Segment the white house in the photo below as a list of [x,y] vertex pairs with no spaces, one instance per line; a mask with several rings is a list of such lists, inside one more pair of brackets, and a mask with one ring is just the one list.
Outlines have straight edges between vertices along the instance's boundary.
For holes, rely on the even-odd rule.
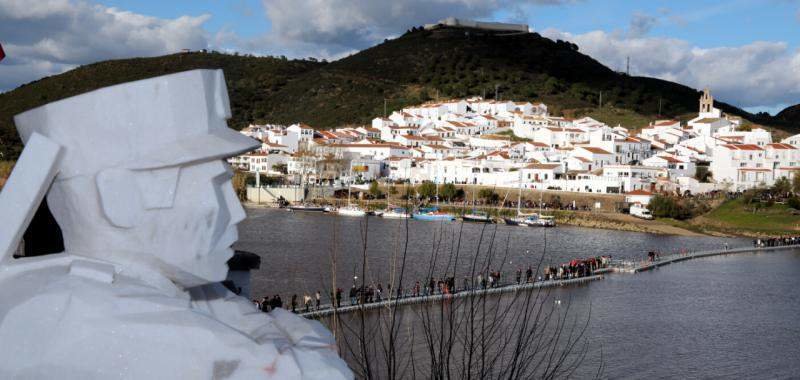
[[627,203],[645,205],[649,205],[650,201],[654,195],[652,192],[644,190],[636,190],[625,193],[625,200]]
[[664,154],[651,157],[642,161],[643,166],[664,168],[668,170],[670,178],[685,177],[693,177],[696,173],[696,165],[689,157]]
[[730,184],[730,190],[739,191],[763,185],[771,185],[774,180],[772,166],[766,164],[766,157],[765,150],[757,145],[749,144],[723,144],[714,148],[710,168],[714,180],[720,183]]

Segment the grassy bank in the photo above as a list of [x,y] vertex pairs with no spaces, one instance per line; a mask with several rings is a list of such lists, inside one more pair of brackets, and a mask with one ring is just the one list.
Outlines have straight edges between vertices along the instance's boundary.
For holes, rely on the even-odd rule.
[[742,236],[775,236],[795,234],[800,234],[800,214],[786,205],[777,203],[760,207],[745,204],[742,199],[728,200],[707,214],[690,220],[689,224],[706,231]]

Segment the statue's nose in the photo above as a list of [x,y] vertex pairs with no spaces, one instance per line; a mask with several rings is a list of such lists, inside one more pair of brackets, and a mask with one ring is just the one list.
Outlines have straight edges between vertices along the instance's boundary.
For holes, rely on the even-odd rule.
[[246,218],[246,214],[233,188],[231,181],[227,181],[224,185],[223,193],[225,193],[226,205],[230,214],[230,220],[229,225],[235,225],[241,222]]

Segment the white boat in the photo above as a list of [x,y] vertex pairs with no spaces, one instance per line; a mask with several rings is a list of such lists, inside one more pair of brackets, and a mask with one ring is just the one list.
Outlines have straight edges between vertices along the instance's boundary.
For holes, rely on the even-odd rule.
[[406,219],[412,217],[405,208],[396,207],[398,208],[393,208],[385,210],[381,215],[383,218]]
[[[359,206],[350,203],[351,198],[351,194],[352,180],[348,187],[348,205],[340,208],[336,211],[340,215],[347,216],[362,217],[367,215],[367,212]],[[352,168],[351,166],[350,177],[352,178]]]
[[543,215],[539,215],[538,225],[544,227],[554,227],[556,226],[555,221],[555,217],[553,216]]
[[316,212],[322,212],[324,211],[324,207],[311,204],[307,203],[301,203],[303,204],[298,204],[289,206],[288,209],[291,211],[295,211]]
[[359,207],[360,206],[353,205],[349,205],[338,209],[337,213],[340,215],[347,216],[355,216],[359,217],[366,216],[366,211]]
[[516,217],[508,218],[503,218],[507,225],[523,226],[527,227],[538,226],[539,220],[539,215],[535,213],[531,214],[525,214],[520,213]]
[[471,213],[462,215],[462,220],[465,222],[488,223],[493,223],[492,219],[486,212],[478,211],[474,211]]

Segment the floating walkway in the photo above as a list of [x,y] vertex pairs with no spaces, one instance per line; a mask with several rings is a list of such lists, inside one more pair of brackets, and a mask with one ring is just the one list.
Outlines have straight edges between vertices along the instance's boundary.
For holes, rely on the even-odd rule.
[[723,255],[790,249],[800,249],[800,245],[780,245],[782,246],[758,247],[746,247],[681,253],[663,256],[653,261],[646,260],[638,261],[631,260],[623,261],[613,261],[609,267],[595,270],[591,276],[560,280],[539,281],[532,283],[502,285],[485,289],[476,289],[461,291],[451,294],[438,294],[423,296],[407,296],[400,298],[387,299],[382,301],[362,304],[348,305],[336,308],[329,304],[323,306],[318,310],[312,310],[308,312],[298,312],[299,315],[308,318],[318,318],[338,314],[345,314],[363,310],[370,310],[405,305],[429,303],[434,303],[458,298],[507,293],[540,288],[548,288],[580,284],[603,279],[605,274],[616,273],[636,273],[651,270],[669,264],[692,259]]
[[605,268],[595,271],[595,273],[636,273],[650,270],[673,263],[692,259],[723,255],[736,254],[787,249],[800,249],[800,245],[780,245],[782,246],[760,247],[747,247],[717,250],[700,251],[674,254],[660,257],[654,261],[632,261],[614,262],[609,268]]
[[330,305],[323,305],[319,310],[297,313],[301,316],[309,318],[318,318],[328,316],[334,314],[344,314],[362,310],[369,310],[404,305],[428,303],[433,303],[460,298],[494,294],[508,293],[541,288],[548,288],[580,284],[602,279],[603,275],[598,274],[594,275],[570,279],[542,281],[531,283],[503,285],[484,289],[463,290],[452,294],[437,294],[425,296],[409,296],[389,299],[378,302],[350,305],[334,308]]

